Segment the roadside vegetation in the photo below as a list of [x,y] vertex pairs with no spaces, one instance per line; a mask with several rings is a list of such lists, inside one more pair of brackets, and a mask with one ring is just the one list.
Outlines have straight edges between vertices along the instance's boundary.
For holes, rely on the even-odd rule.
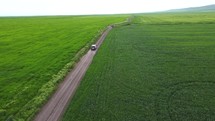
[[0,18],[0,120],[30,120],[38,110],[39,108],[53,91],[55,88],[57,83],[64,77],[67,72],[85,51],[89,49],[88,46],[95,41],[107,25],[124,21],[126,20],[127,16],[115,15],[117,16],[76,16],[30,17],[13,17],[5,18],[7,17]]
[[115,28],[111,31],[99,50],[80,85],[63,118],[64,121],[127,121],[210,121],[215,120],[215,87],[215,39],[215,30],[214,13],[179,13],[175,14],[171,13],[162,13],[158,14],[143,14],[135,15],[132,25]]

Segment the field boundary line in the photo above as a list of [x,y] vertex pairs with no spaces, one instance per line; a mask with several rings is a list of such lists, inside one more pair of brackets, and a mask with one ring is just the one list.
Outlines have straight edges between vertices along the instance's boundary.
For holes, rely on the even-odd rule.
[[58,73],[53,75],[51,80],[46,83],[38,90],[38,94],[31,100],[21,109],[14,115],[10,115],[7,119],[8,120],[14,120],[12,119],[19,120],[32,120],[35,115],[40,109],[41,106],[46,103],[55,92],[61,82],[63,81],[66,76],[74,67],[84,54],[88,51],[91,44],[98,40],[99,37],[106,31],[107,27],[106,27],[102,30],[100,30],[96,36],[82,48],[78,51],[76,55],[72,58],[70,62],[65,65]]
[[[35,117],[34,116],[38,114],[41,109],[40,107],[45,104],[50,100],[60,87],[61,83],[62,83],[66,80],[63,79],[66,79],[67,75],[74,70],[78,63],[84,56],[87,52],[89,49],[90,45],[96,41],[97,41],[103,36],[106,31],[113,27],[119,26],[119,23],[116,23],[104,28],[98,32],[98,34],[89,42],[82,48],[81,48],[75,56],[75,57],[72,58],[70,62],[65,65],[58,73],[52,76],[52,79],[45,84],[38,90],[38,94],[31,100],[21,109],[14,115],[9,116],[7,120],[31,120]],[[122,23],[124,24],[129,22],[129,19],[128,19],[124,22],[120,22],[120,27]],[[100,45],[102,43],[98,43],[100,47]]]
[[[52,97],[35,117],[35,121],[56,121],[60,120],[65,111],[65,110],[68,106],[69,103],[76,91],[81,81],[85,74],[93,59],[93,58],[97,51],[93,51],[89,50],[81,59],[75,66],[71,72],[67,75],[65,79],[60,85],[58,89]],[[96,43],[96,44],[98,47],[99,48],[104,40],[108,34],[112,29],[115,26],[109,25],[102,33]],[[60,94],[58,95],[65,95],[60,98],[56,95]],[[128,18],[127,20],[123,23],[128,23]],[[63,91],[63,92],[61,91],[62,89]],[[78,79],[75,78],[77,77]],[[70,84],[69,86],[67,85]]]
[[[59,121],[62,116],[66,108],[72,97],[75,93],[76,90],[79,85],[82,78],[90,65],[93,58],[96,53],[96,51],[93,51],[89,50],[81,59],[76,65],[72,71],[67,75],[65,79],[59,86],[59,87],[50,99],[43,107],[40,112],[36,115],[35,120],[36,121]],[[98,47],[98,49],[109,32],[112,28],[113,27],[109,26],[107,28],[96,43]]]

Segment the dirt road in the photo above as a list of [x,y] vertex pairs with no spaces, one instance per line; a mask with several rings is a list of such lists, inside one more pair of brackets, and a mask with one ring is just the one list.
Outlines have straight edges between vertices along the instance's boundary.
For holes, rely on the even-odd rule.
[[[55,93],[48,102],[47,102],[36,116],[35,119],[35,121],[59,121],[66,108],[70,100],[71,99],[80,83],[81,80],[88,68],[96,52],[97,51],[93,51],[89,50],[81,59],[76,65],[73,70],[72,70],[61,84]],[[108,26],[108,28],[102,35],[97,42],[97,47],[99,48],[105,38],[108,33],[112,28],[111,26]]]

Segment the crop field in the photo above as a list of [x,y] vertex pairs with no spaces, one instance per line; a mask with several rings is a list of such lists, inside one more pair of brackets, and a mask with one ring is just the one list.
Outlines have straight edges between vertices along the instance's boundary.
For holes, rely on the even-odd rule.
[[215,23],[215,16],[214,12],[204,12],[200,13],[196,12],[192,13],[187,12],[183,13],[173,13],[169,12],[171,13],[162,13],[146,14],[142,15],[142,14],[137,15],[139,14],[135,15],[138,16],[133,22],[135,23],[142,24],[189,24],[187,23],[194,24],[198,24],[196,23],[202,24],[206,24]]
[[125,21],[127,16],[117,15],[119,16],[76,16],[30,17],[22,17],[0,18],[0,121],[14,119],[29,120],[35,113],[41,105],[55,88],[56,84],[61,80],[71,66],[78,60],[79,56],[75,55],[83,48],[90,49],[86,46],[95,41],[97,37],[107,25],[114,23]]
[[[165,15],[163,14],[156,14],[138,15],[134,17],[134,24],[113,29],[100,48],[75,95],[68,108],[64,116],[64,121],[152,121],[214,121],[215,119],[215,62],[215,23],[212,21],[204,23],[201,19],[201,14],[198,22],[194,21],[190,21],[186,23],[182,21],[177,21],[169,23],[160,23],[155,19]],[[173,16],[183,16],[184,14],[176,14]],[[192,17],[197,15],[188,14]],[[183,18],[185,21],[188,15]],[[213,14],[207,15],[209,17]]]

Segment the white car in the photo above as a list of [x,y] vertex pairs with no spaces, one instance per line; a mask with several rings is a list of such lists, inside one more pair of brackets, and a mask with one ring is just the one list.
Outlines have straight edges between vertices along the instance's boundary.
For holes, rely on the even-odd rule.
[[91,46],[91,50],[96,50],[97,48],[98,47],[94,44],[92,45]]

